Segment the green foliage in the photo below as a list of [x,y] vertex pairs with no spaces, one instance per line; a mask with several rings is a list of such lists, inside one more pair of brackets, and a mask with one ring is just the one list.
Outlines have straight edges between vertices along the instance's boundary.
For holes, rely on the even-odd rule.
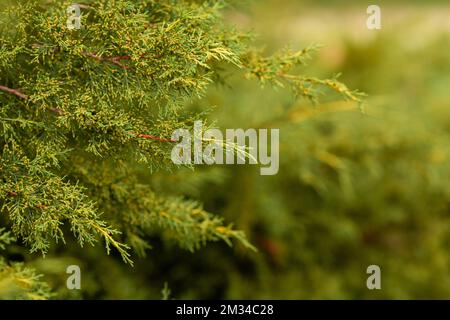
[[[195,119],[205,120],[209,105],[199,110],[211,84],[224,83],[228,72],[277,86],[291,88],[297,96],[316,101],[323,88],[332,89],[345,99],[360,103],[360,94],[351,90],[335,79],[321,79],[300,74],[298,68],[305,64],[313,48],[298,51],[286,50],[266,58],[250,44],[251,36],[227,25],[221,15],[226,3],[219,1],[125,1],[86,1],[82,6],[81,30],[69,30],[66,25],[68,1],[43,1],[33,0],[2,4],[0,14],[0,182],[0,200],[1,222],[31,253],[20,251],[27,263],[35,257],[32,253],[39,252],[50,257],[57,256],[61,246],[70,254],[82,256],[85,261],[91,261],[92,253],[88,248],[74,249],[73,243],[93,245],[101,239],[108,254],[114,249],[125,263],[133,265],[132,253],[145,257],[153,242],[172,243],[190,251],[198,249],[207,242],[221,240],[231,246],[233,239],[248,249],[254,249],[242,231],[236,230],[220,216],[210,213],[183,188],[184,181],[176,183],[176,190],[161,187],[155,172],[162,168],[177,171],[170,159],[171,133],[177,128],[192,128]],[[49,298],[48,291],[32,271],[21,264],[4,260],[0,264],[0,281],[11,281],[26,289],[24,293],[13,293],[17,298]],[[104,258],[102,266],[115,270],[124,279],[130,271],[117,266],[117,258]],[[0,238],[2,247],[9,248],[8,232]],[[169,181],[177,174],[164,171],[162,181]],[[104,274],[102,270],[91,267],[91,273]],[[93,289],[84,296],[94,296],[98,290]],[[199,172],[198,183],[206,181]],[[113,293],[116,284],[107,284]],[[158,256],[148,258],[157,263]],[[189,177],[190,182],[195,183],[195,177]],[[147,260],[139,260],[144,266]]]
[[278,52],[272,56],[268,57],[264,57],[251,51],[244,59],[244,63],[247,69],[247,78],[256,78],[263,84],[268,82],[276,86],[283,87],[287,86],[292,89],[297,97],[306,97],[317,104],[318,96],[321,92],[318,90],[320,86],[333,90],[347,99],[352,101],[361,102],[361,97],[363,94],[357,91],[350,91],[347,86],[337,80],[339,75],[331,79],[320,79],[304,75],[292,74],[290,71],[296,67],[303,66],[311,59],[311,54],[317,50],[317,46],[311,46],[299,51],[295,51],[288,49]]
[[[48,299],[51,295],[48,285],[39,279],[43,276],[41,275],[36,275],[35,271],[29,268],[24,267],[22,263],[17,263],[8,264],[3,257],[0,257],[0,299],[26,299],[37,300]],[[10,235],[10,232],[4,232],[5,228],[0,228],[0,250],[4,250],[6,246],[12,243],[16,239]]]
[[10,232],[6,232],[3,230],[5,230],[4,228],[0,228],[0,249],[3,250],[5,249],[6,245],[7,245],[14,241],[16,239],[12,236],[11,236]]
[[0,299],[41,300],[50,298],[51,294],[47,283],[40,281],[41,275],[36,275],[34,270],[24,267],[22,263],[13,263],[9,265],[0,257]]

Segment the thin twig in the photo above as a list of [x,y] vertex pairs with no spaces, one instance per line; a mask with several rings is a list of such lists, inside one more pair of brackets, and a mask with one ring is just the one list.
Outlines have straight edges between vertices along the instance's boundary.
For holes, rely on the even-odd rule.
[[[8,93],[13,94],[18,97],[22,99],[26,100],[30,97],[16,89],[13,89],[3,86],[0,85],[0,90]],[[58,108],[48,108],[47,110],[51,112],[57,113],[59,115],[63,115],[64,113],[64,111]]]
[[111,63],[125,70],[130,69],[130,67],[122,64],[120,61],[121,60],[128,60],[131,58],[128,56],[106,57],[102,57],[97,55],[97,54],[89,52],[83,52],[82,54],[85,56],[92,58],[98,61],[106,61]]
[[53,112],[59,115],[63,115],[64,113],[65,112],[61,109],[57,108],[48,108],[47,110],[51,112]]
[[162,142],[170,142],[174,143],[179,141],[176,140],[163,138],[148,134],[137,134],[137,137],[140,138],[146,139],[159,141]]
[[22,99],[28,99],[28,96],[24,94],[18,90],[16,89],[12,89],[5,86],[1,86],[0,84],[0,90],[5,92],[13,94]]

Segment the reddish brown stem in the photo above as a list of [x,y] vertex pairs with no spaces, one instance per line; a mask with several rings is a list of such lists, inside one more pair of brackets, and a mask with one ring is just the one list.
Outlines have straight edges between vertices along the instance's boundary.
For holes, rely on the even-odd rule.
[[137,134],[137,137],[140,138],[152,140],[163,142],[178,142],[178,141],[170,139],[163,138],[148,134]]
[[[25,100],[28,99],[28,95],[25,94],[16,89],[13,89],[3,86],[0,85],[0,90],[2,91],[16,95],[16,96]],[[59,115],[63,115],[64,113],[64,111],[58,108],[48,108],[47,110],[51,112],[57,113]]]
[[0,85],[0,90],[5,92],[13,94],[22,99],[28,99],[28,96],[24,94],[18,90],[17,89],[13,89],[3,86]]
[[53,112],[59,115],[63,115],[64,113],[64,111],[58,108],[48,108],[48,111]]
[[115,61],[126,60],[130,60],[131,58],[131,57],[127,55],[125,56],[119,56],[108,58],[111,60]]
[[127,60],[131,58],[128,56],[107,57],[103,57],[96,55],[98,54],[87,52],[83,52],[83,55],[94,59],[98,61],[106,61],[111,63],[125,70],[129,69],[130,67],[127,66],[122,64],[120,61],[121,60]]

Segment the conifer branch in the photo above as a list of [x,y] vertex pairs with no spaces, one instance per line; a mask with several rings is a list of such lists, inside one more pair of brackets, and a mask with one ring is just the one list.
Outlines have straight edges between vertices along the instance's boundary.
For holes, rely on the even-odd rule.
[[[13,32],[0,32],[0,73],[16,75],[25,92],[0,85],[0,90],[21,99],[2,97],[11,100],[1,108],[2,144],[0,155],[0,211],[10,224],[11,233],[3,236],[0,227],[0,248],[9,244],[10,234],[18,238],[33,252],[54,253],[51,247],[65,242],[67,228],[75,235],[67,241],[95,245],[101,238],[107,251],[117,250],[125,263],[132,265],[130,250],[144,254],[156,232],[164,239],[174,240],[180,247],[193,251],[211,241],[223,241],[230,245],[236,241],[255,251],[242,230],[236,230],[221,217],[204,210],[201,204],[185,197],[193,196],[177,183],[169,188],[158,188],[153,172],[147,176],[135,162],[144,163],[150,168],[173,168],[166,143],[176,143],[169,134],[178,128],[191,126],[192,122],[207,117],[203,113],[184,108],[189,101],[203,98],[212,83],[221,81],[222,62],[237,66],[249,77],[276,86],[290,88],[299,96],[315,99],[321,92],[320,88],[331,89],[350,100],[357,100],[358,96],[334,78],[322,80],[298,74],[296,69],[309,59],[310,48],[300,51],[285,50],[267,58],[247,47],[248,35],[227,26],[220,18],[221,1],[139,1],[117,0],[112,5],[105,0],[78,4],[79,8],[92,10],[89,19],[83,20],[89,32],[66,32],[63,27],[67,17],[64,5],[51,2],[42,7],[40,1],[22,1],[23,5],[10,7],[20,19],[9,21],[2,30],[11,27]],[[0,257],[0,276],[23,274],[24,268],[11,269]],[[37,283],[25,298],[48,297],[47,290]],[[24,101],[35,104],[40,112],[17,112]],[[216,142],[227,150],[235,147],[218,140],[204,139],[203,142]],[[67,116],[56,119],[42,114],[44,110]],[[235,150],[245,156],[245,150]],[[120,72],[117,68],[134,72]],[[24,279],[35,277],[30,273]],[[96,68],[85,68],[92,64]],[[140,139],[156,141],[152,143]]]

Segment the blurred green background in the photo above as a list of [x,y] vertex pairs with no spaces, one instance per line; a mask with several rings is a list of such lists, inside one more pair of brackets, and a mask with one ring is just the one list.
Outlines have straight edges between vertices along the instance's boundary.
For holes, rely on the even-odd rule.
[[[257,34],[256,43],[264,47],[268,53],[287,45],[300,49],[313,43],[323,45],[311,64],[300,71],[312,76],[327,77],[342,72],[341,81],[368,94],[362,114],[356,105],[346,102],[336,102],[333,96],[324,95],[319,105],[313,106],[307,101],[295,99],[288,91],[264,88],[229,71],[228,86],[212,87],[206,99],[193,104],[192,108],[216,106],[209,118],[217,120],[218,128],[280,127],[280,170],[276,176],[260,176],[256,166],[217,166],[197,168],[194,172],[184,170],[168,175],[164,172],[148,176],[154,188],[163,192],[179,193],[202,201],[210,212],[221,214],[245,232],[259,250],[256,254],[238,246],[232,249],[221,243],[210,244],[193,254],[155,239],[146,259],[138,260],[134,269],[118,263],[113,257],[105,257],[102,249],[66,248],[59,258],[38,259],[32,264],[59,292],[59,297],[77,298],[80,293],[67,291],[61,270],[68,264],[78,264],[91,271],[83,275],[83,297],[88,298],[159,298],[165,282],[171,290],[171,298],[284,299],[367,299],[450,298],[450,17],[450,3],[446,1],[379,1],[375,3],[360,1],[301,1],[272,0],[268,1],[247,1],[227,10],[226,19],[240,28],[253,30]],[[366,29],[367,6],[371,4],[380,4],[382,15],[382,30]],[[373,263],[381,267],[382,290],[368,290],[366,268]]]
[[[178,297],[307,299],[354,298],[450,298],[450,97],[450,3],[446,1],[378,1],[382,15],[382,30],[367,30],[366,25],[368,3],[359,1],[272,1],[250,1],[245,10],[231,11],[228,15],[230,22],[256,31],[258,43],[265,46],[268,52],[287,45],[298,49],[317,42],[323,46],[311,65],[300,72],[325,77],[342,72],[341,80],[351,88],[356,88],[368,93],[363,115],[354,105],[324,97],[323,104],[313,107],[306,101],[295,101],[289,93],[282,90],[260,89],[258,85],[230,76],[231,88],[212,90],[207,103],[218,106],[215,114],[222,128],[274,126],[281,128],[280,173],[274,177],[258,176],[258,169],[240,168],[217,168],[207,169],[210,180],[198,182],[193,195],[203,200],[211,212],[220,212],[246,231],[260,250],[259,254],[238,253],[238,257],[211,247],[188,258],[193,264],[189,269],[175,262],[169,273],[179,278],[180,283],[174,283],[175,288],[191,274],[198,278],[198,284],[179,292]],[[370,291],[366,286],[366,267],[372,264],[380,265],[382,275],[382,289]],[[213,172],[219,176],[212,180]]]

